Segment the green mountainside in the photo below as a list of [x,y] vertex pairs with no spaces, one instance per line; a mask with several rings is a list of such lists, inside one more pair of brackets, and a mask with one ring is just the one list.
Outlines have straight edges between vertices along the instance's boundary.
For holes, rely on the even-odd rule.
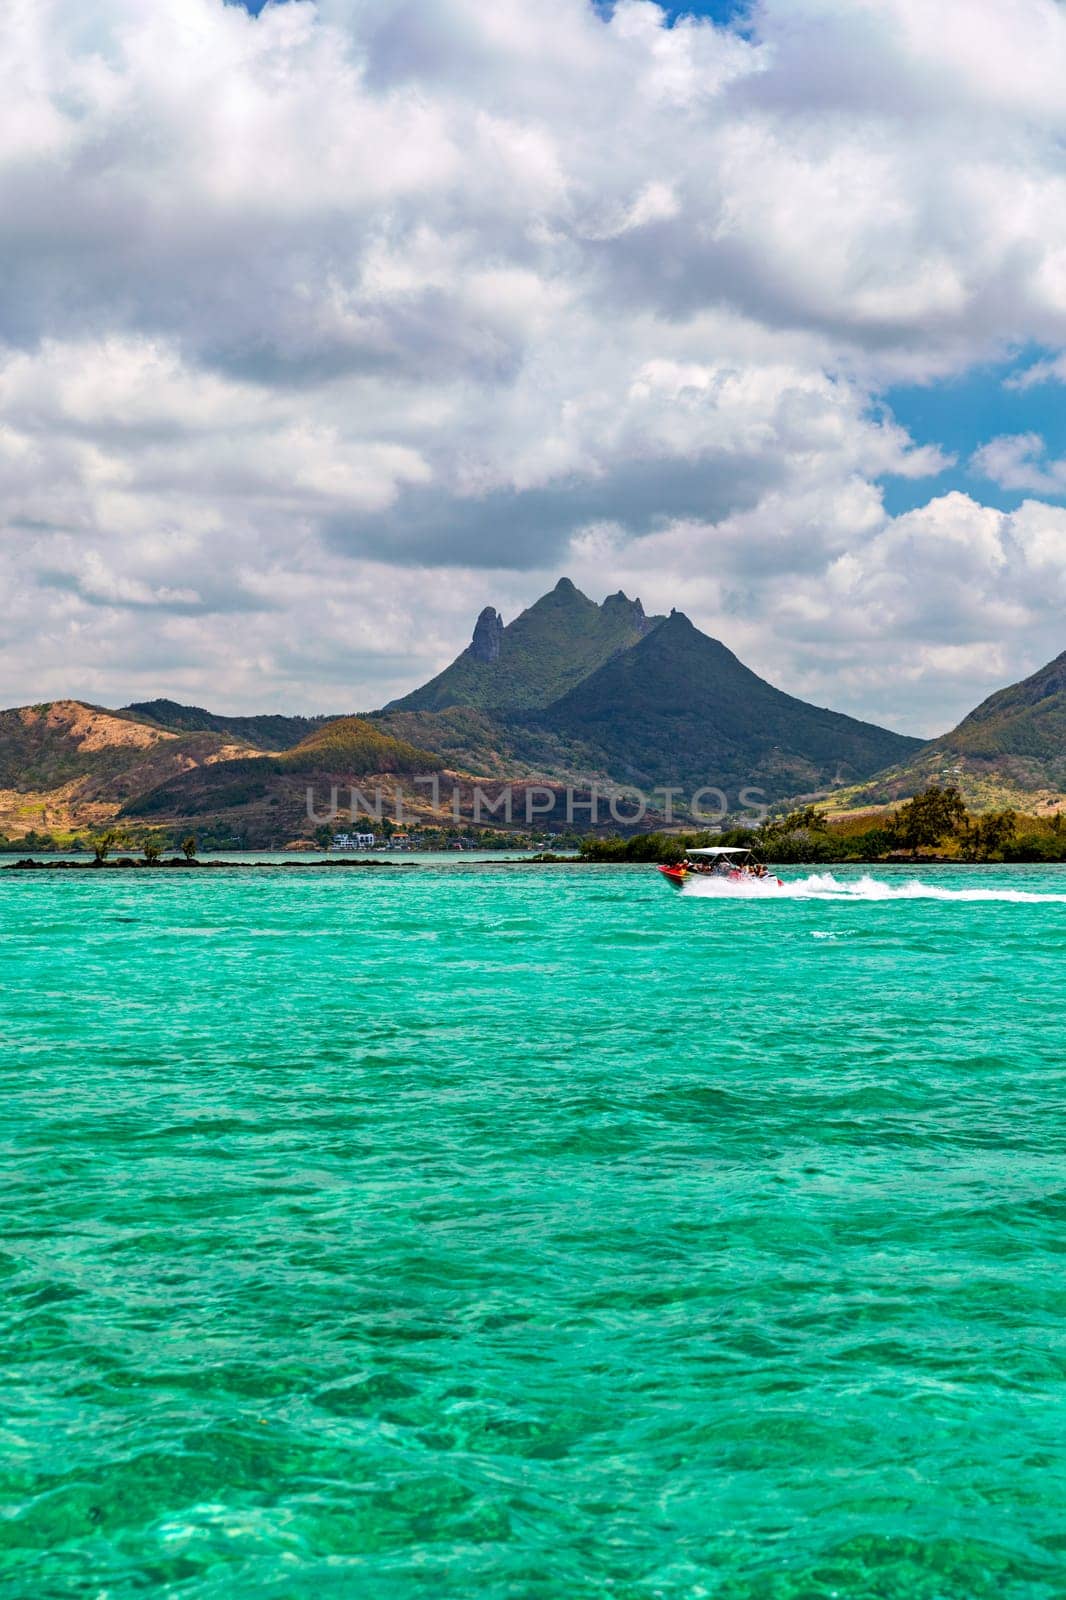
[[383,732],[399,740],[437,753],[440,764],[449,769],[502,776],[514,771],[519,763],[512,726],[503,716],[464,706],[457,706],[438,711],[420,710],[374,713],[367,719]]
[[646,617],[639,600],[631,601],[620,591],[598,605],[580,592],[568,578],[561,578],[555,588],[506,626],[494,608],[484,608],[477,621],[470,646],[448,667],[422,687],[384,707],[384,712],[439,711],[458,705],[485,710],[520,710],[548,705],[612,657],[638,643],[662,619]]
[[856,803],[883,803],[909,797],[933,781],[956,783],[969,806],[980,809],[1002,804],[1054,807],[1066,800],[1066,656],[1065,652],[1024,680],[996,692],[965,717],[952,731],[926,745],[912,760],[894,765],[848,799]]
[[174,732],[211,732],[230,736],[262,750],[275,751],[290,748],[332,719],[325,716],[308,717],[273,714],[245,716],[228,716],[215,714],[198,707],[183,705],[168,699],[163,698],[145,702],[133,703],[124,708],[126,714]]
[[1066,768],[1066,655],[1066,651],[1028,678],[993,694],[965,718],[954,731],[934,743],[974,757],[993,759],[1006,756],[1053,764],[1061,774]]
[[802,701],[776,689],[745,666],[722,644],[697,630],[684,614],[675,612],[635,647],[609,662],[529,722],[553,738],[583,745],[616,780],[640,785],[679,784],[690,790],[716,784],[734,796],[745,785],[761,787],[772,800],[820,790],[867,775],[918,749],[922,742]]

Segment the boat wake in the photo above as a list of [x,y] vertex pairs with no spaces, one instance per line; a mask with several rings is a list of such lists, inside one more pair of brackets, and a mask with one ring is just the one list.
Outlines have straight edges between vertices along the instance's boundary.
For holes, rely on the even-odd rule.
[[815,873],[804,879],[785,882],[781,887],[756,880],[742,881],[693,876],[686,880],[682,893],[689,897],[745,899],[806,899],[850,902],[863,901],[928,900],[954,902],[992,902],[1026,904],[1066,903],[1066,894],[1046,894],[1007,888],[952,889],[912,880],[902,883],[891,883],[866,875],[856,879],[839,880],[831,873]]

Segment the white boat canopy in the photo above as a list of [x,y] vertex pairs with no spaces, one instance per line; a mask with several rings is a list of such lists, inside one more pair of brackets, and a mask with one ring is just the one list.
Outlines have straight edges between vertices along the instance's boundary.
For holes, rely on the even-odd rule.
[[687,850],[685,854],[689,857],[722,857],[738,855],[751,855],[752,851],[746,847],[712,847],[708,848],[695,848]]

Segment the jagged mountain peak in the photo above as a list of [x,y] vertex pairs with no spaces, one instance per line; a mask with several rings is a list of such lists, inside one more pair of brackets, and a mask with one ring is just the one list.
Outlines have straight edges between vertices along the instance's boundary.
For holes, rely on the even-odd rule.
[[619,610],[627,612],[637,619],[645,619],[645,614],[640,597],[630,600],[623,590],[620,589],[616,592],[606,597],[603,603],[603,609]]
[[646,617],[640,601],[631,601],[621,590],[600,604],[590,599],[568,577],[564,577],[506,626],[495,607],[486,605],[477,619],[470,645],[436,678],[385,708],[386,712],[437,711],[452,707],[522,710],[546,706],[621,651],[631,648],[662,619]]

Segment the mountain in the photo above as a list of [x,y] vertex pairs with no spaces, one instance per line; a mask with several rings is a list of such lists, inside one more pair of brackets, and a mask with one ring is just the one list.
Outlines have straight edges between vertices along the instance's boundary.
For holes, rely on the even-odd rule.
[[[430,683],[366,718],[230,717],[159,698],[117,712],[69,700],[0,713],[0,831],[16,839],[31,829],[62,834],[122,818],[254,844],[284,842],[308,831],[307,791],[325,808],[333,787],[399,784],[417,812],[428,802],[415,777],[445,772],[469,797],[476,782],[675,788],[683,801],[704,786],[723,790],[732,812],[746,808],[740,791],[755,788],[771,803],[864,782],[890,768],[898,774],[929,757],[921,742],[798,700],[767,683],[681,613],[648,618],[639,603],[618,592],[598,606],[565,579],[507,626],[492,607],[481,613],[469,648]],[[1061,748],[1061,658],[1041,679],[995,697],[956,732],[978,749],[982,739],[1028,766]]]
[[[648,620],[622,595],[597,608],[565,581],[511,625],[516,642],[511,658],[521,670],[526,703],[442,704],[448,694],[471,693],[472,673],[482,673],[475,686],[480,693],[494,664],[476,659],[476,648],[501,648],[510,630],[479,620],[473,645],[440,677],[372,719],[388,733],[440,752],[450,766],[488,774],[567,781],[682,787],[689,793],[708,784],[726,790],[732,809],[740,810],[739,789],[754,786],[773,802],[859,780],[920,750],[922,742],[795,699],[770,685],[745,666],[724,645],[700,632],[682,613]],[[612,610],[629,613],[630,644],[615,649],[550,701],[532,704],[528,640],[536,638],[541,702],[551,679],[549,649],[557,646],[568,678],[578,671],[578,653],[565,642],[572,624],[583,641],[604,624],[592,619]]]
[[404,710],[375,713],[369,719],[381,730],[396,738],[437,752],[444,766],[450,769],[503,778],[512,775],[530,777],[551,771],[569,770],[562,761],[553,761],[543,747],[544,741],[527,730],[518,712],[490,712],[467,706],[457,706],[438,710]]
[[209,732],[222,734],[266,751],[278,751],[292,747],[333,719],[326,716],[307,717],[272,714],[245,716],[227,716],[215,714],[198,707],[186,706],[166,698],[126,705],[124,711],[137,719],[174,732]]
[[488,710],[521,710],[547,706],[611,658],[639,643],[662,619],[646,617],[639,599],[631,601],[620,591],[598,605],[576,588],[568,578],[561,578],[554,589],[505,626],[497,610],[487,606],[477,619],[471,643],[451,665],[420,688],[384,707],[384,713],[438,711],[457,706]]
[[732,805],[743,786],[761,787],[770,801],[816,791],[866,776],[920,748],[921,741],[807,703],[779,691],[745,666],[725,645],[699,631],[683,613],[675,612],[632,648],[609,661],[529,721],[528,726],[586,751],[589,763],[603,766],[616,780],[650,788],[660,784],[681,785],[689,792],[709,784],[725,789]]
[[1066,656],[1065,652],[1026,679],[993,694],[965,717],[952,731],[924,746],[914,759],[876,775],[872,783],[853,797],[857,803],[877,803],[906,798],[932,782],[956,783],[970,807],[977,810],[1007,804],[1035,809],[1054,809],[1066,802]]

